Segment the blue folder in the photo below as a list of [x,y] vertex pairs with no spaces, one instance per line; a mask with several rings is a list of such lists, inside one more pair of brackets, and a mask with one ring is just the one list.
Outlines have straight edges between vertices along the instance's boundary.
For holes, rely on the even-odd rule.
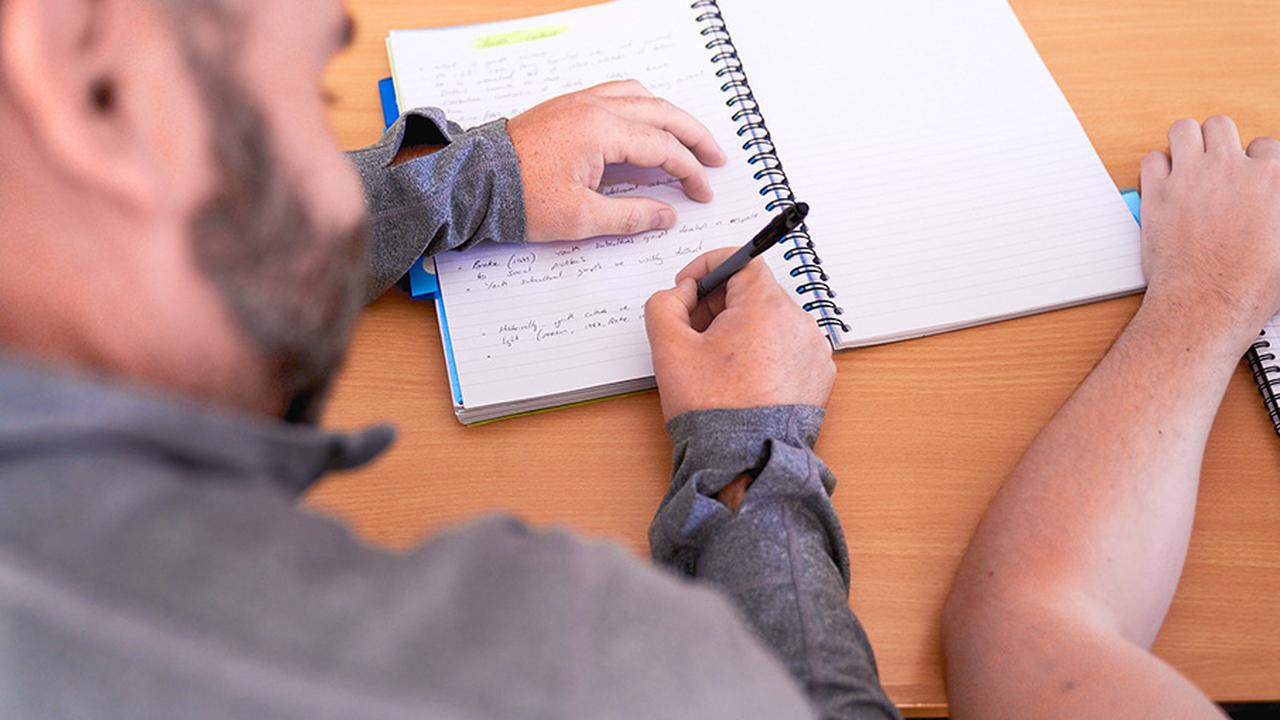
[[1122,195],[1135,219],[1141,224],[1141,198],[1138,190],[1131,189],[1121,191]]

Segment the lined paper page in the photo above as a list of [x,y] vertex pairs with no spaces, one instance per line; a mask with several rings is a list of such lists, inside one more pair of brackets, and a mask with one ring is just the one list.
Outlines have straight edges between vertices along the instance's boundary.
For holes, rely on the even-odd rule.
[[[722,8],[797,196],[814,206],[808,223],[852,329],[841,345],[854,346],[902,339],[1136,291],[1143,286],[1138,228],[1066,100],[1007,4],[999,0],[905,0],[839,3],[793,0],[784,14],[764,0],[722,0]],[[778,52],[778,38],[785,38],[786,52]]]
[[467,127],[518,113],[552,97],[610,80],[634,78],[701,119],[713,132],[730,157],[726,167],[710,171],[717,201],[705,206],[686,200],[677,183],[661,172],[630,170],[611,171],[603,191],[611,194],[645,194],[671,203],[680,215],[677,229],[629,238],[604,238],[582,243],[526,246],[492,245],[436,257],[465,405],[475,407],[548,396],[653,376],[642,308],[653,292],[672,286],[676,273],[698,255],[718,247],[742,245],[769,220],[764,205],[725,100],[690,3],[622,0],[610,4],[520,21],[445,30],[394,32],[389,42],[402,107],[436,106],[445,108],[453,120]]

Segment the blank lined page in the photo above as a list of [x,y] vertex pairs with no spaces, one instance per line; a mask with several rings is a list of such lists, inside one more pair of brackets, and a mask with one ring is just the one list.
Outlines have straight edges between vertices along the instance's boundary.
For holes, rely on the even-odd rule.
[[1000,0],[907,0],[838,3],[792,0],[784,13],[765,0],[722,0],[722,8],[797,196],[814,206],[809,225],[852,331],[841,338],[844,347],[908,338],[1133,292],[1143,287],[1138,228],[1069,105],[1008,5]]
[[436,258],[465,405],[472,408],[547,397],[651,377],[653,373],[642,306],[655,291],[671,287],[677,272],[704,251],[746,243],[768,220],[765,204],[749,165],[714,67],[689,2],[625,1],[519,21],[444,30],[396,31],[389,42],[402,107],[443,106],[455,122],[468,126],[516,114],[552,97],[610,80],[635,77],[709,126],[730,158],[725,168],[710,171],[716,202],[705,206],[686,199],[676,182],[664,173],[623,168],[610,171],[602,192],[612,195],[642,194],[663,199],[678,209],[679,226],[671,231],[553,245],[484,245],[463,253],[446,253]]

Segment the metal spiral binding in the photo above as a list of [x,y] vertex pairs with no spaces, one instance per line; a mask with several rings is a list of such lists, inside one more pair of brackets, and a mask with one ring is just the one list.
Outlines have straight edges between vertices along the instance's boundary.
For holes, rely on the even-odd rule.
[[1280,434],[1280,398],[1276,395],[1280,386],[1280,365],[1276,364],[1277,356],[1265,329],[1259,339],[1246,354],[1246,362],[1256,381],[1265,404],[1278,434]]
[[[725,104],[733,111],[732,122],[741,123],[737,132],[738,137],[744,139],[743,149],[751,153],[747,163],[756,170],[754,179],[763,183],[759,193],[770,201],[765,205],[766,212],[773,213],[796,204],[796,200],[759,106],[751,90],[749,82],[718,4],[718,0],[696,0],[690,8],[700,12],[695,21],[704,26],[700,34],[707,39],[705,48],[714,54],[710,61],[717,66],[716,77],[724,81],[721,90],[730,96]],[[805,311],[818,315],[818,324],[825,330],[839,330],[847,334],[852,328],[840,318],[845,312],[836,302],[836,294],[831,285],[806,224],[795,232],[785,236],[781,242],[795,244],[783,255],[786,262],[799,261],[790,273],[791,277],[805,281],[794,289],[798,295],[813,297],[802,306]]]

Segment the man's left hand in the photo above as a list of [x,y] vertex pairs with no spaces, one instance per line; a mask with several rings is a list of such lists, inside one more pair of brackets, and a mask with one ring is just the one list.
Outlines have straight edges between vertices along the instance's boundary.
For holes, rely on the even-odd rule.
[[680,181],[687,195],[698,202],[709,202],[714,195],[704,166],[719,167],[727,158],[707,128],[691,116],[663,99],[656,98],[637,81],[612,82],[548,101],[510,120],[508,128],[520,163],[524,186],[528,242],[545,242],[582,239],[604,235],[629,235],[674,227],[677,213],[671,206],[656,199],[636,197],[606,197],[598,192],[606,166],[616,164],[662,169]]

